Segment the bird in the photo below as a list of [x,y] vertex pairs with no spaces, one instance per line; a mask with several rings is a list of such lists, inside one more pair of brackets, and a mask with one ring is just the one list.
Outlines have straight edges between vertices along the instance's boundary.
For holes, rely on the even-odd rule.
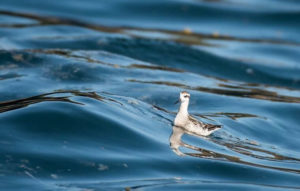
[[176,103],[180,102],[180,106],[177,114],[173,122],[174,127],[175,126],[180,127],[188,131],[197,135],[203,136],[207,136],[211,134],[215,131],[221,129],[222,127],[223,126],[219,125],[210,124],[199,121],[190,115],[189,116],[188,109],[190,97],[190,95],[187,91],[182,91],[178,100]]

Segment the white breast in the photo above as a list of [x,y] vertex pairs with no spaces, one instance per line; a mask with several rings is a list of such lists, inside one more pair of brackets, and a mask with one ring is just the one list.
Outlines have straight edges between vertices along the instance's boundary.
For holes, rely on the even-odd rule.
[[175,118],[174,123],[175,126],[184,127],[186,126],[188,119],[188,117],[183,115],[179,113],[178,113]]

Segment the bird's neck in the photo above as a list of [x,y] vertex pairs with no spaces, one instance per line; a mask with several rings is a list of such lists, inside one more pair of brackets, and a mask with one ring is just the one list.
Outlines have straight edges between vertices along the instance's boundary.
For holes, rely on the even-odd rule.
[[182,102],[180,106],[178,114],[179,113],[180,115],[187,116],[188,116],[188,111],[189,101],[184,101],[186,102]]

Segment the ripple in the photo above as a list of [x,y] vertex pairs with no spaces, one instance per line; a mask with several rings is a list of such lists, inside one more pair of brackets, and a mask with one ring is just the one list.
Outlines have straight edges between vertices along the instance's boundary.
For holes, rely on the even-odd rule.
[[128,81],[132,82],[143,83],[172,86],[193,90],[211,93],[224,95],[242,97],[258,99],[273,101],[283,102],[292,103],[300,103],[300,99],[299,97],[295,97],[280,95],[276,92],[269,91],[261,89],[246,89],[244,88],[240,91],[234,90],[236,91],[225,89],[220,89],[197,86],[199,87],[193,87],[183,84],[171,82],[159,81],[144,81],[132,80],[134,79]]
[[[124,33],[129,35],[134,34],[131,36],[136,36],[135,30],[141,32],[139,37],[145,37],[142,32],[157,32],[164,33],[170,35],[175,35],[175,41],[187,44],[201,44],[202,39],[210,39],[227,40],[245,42],[263,43],[280,44],[299,46],[300,44],[296,42],[286,41],[282,40],[262,39],[251,39],[236,37],[231,36],[227,35],[195,33],[188,33],[184,31],[175,31],[163,29],[152,29],[132,27],[112,27],[101,25],[96,25],[78,21],[76,20],[62,18],[56,17],[48,17],[36,15],[28,13],[14,12],[10,11],[0,10],[0,14],[11,16],[15,16],[24,18],[28,19],[32,19],[40,22],[40,25],[65,25],[78,26],[104,32],[115,33]],[[16,24],[11,26],[7,25],[0,26],[1,27],[14,27],[18,28],[36,26],[37,24]]]
[[[181,139],[184,134],[190,134],[198,136],[194,134],[185,130],[185,129],[175,126],[173,126],[173,130],[170,139],[170,146],[177,155],[182,156],[186,155],[201,158],[218,159],[243,164],[264,168],[268,168],[277,170],[296,173],[300,173],[300,172],[297,168],[293,169],[274,166],[275,164],[271,165],[271,161],[293,161],[299,163],[300,159],[283,156],[277,154],[263,149],[247,146],[242,142],[237,142],[233,144],[225,141],[226,142],[212,139],[208,139],[215,143],[224,146],[232,151],[236,152],[240,154],[253,157],[258,159],[265,160],[269,161],[269,165],[260,164],[260,162],[254,163],[248,161],[244,159],[246,157],[239,157],[232,154],[230,155],[225,154],[206,149],[198,147],[185,143]],[[181,146],[198,152],[193,153],[187,152],[188,153],[183,153],[179,150]],[[257,151],[271,155],[272,157],[267,157],[260,155],[255,154]]]

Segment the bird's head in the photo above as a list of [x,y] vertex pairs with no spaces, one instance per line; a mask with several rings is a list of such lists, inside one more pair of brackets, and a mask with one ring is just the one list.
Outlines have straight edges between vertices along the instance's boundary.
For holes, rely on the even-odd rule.
[[182,91],[181,93],[180,91],[180,96],[178,100],[178,101],[175,102],[175,104],[179,102],[180,101],[182,103],[188,102],[190,98],[190,94],[188,92],[184,91]]
[[190,94],[188,92],[184,91],[183,91],[181,92],[180,93],[180,102],[183,102],[181,103],[188,101],[189,101],[190,97]]

